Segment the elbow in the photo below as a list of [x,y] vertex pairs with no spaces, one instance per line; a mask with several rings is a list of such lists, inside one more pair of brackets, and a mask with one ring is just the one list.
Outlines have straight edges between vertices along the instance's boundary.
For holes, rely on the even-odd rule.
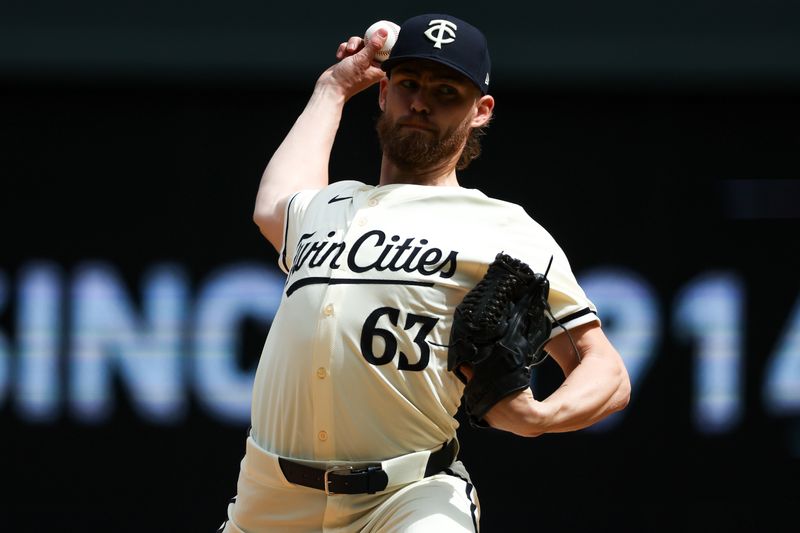
[[528,429],[517,431],[514,433],[519,436],[529,438],[533,438],[538,437],[546,433],[545,431],[540,429],[534,429],[528,428]]
[[253,213],[252,219],[263,235],[265,231],[270,225],[270,217],[268,214],[260,211],[257,206]]
[[612,401],[612,412],[620,411],[624,409],[629,405],[631,394],[631,384],[629,376],[626,369],[622,366],[619,372],[617,388]]
[[283,220],[277,216],[275,211],[268,212],[257,208],[254,211],[252,219],[255,224],[259,229],[261,235],[269,241],[276,250],[280,251],[283,241]]
[[277,204],[271,198],[267,198],[264,193],[260,192],[256,199],[253,210],[252,219],[255,224],[260,228],[270,224],[278,208]]

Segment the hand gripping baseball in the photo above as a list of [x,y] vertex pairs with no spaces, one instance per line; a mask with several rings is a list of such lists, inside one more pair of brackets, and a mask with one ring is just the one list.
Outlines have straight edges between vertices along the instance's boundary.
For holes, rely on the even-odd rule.
[[339,62],[331,67],[322,75],[321,80],[326,80],[342,89],[347,99],[380,81],[386,75],[375,59],[376,53],[383,47],[388,35],[385,29],[381,29],[373,34],[368,42],[360,37],[354,36],[339,45],[336,55]]
[[[549,337],[552,325],[547,315],[549,311],[548,297],[549,285],[546,275],[534,273],[525,263],[501,253],[490,266],[485,276],[466,296],[456,309],[449,342],[448,366],[465,384],[463,404],[471,425],[485,427],[484,416],[498,402],[512,393],[526,389],[529,385],[532,367],[544,358],[543,346]],[[462,365],[469,370],[462,373]]]

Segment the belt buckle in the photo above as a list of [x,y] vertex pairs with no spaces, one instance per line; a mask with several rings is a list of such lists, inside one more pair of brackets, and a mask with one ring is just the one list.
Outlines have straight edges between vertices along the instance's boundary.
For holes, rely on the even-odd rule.
[[329,490],[329,482],[330,484],[329,475],[332,473],[342,472],[346,472],[350,473],[353,469],[353,466],[349,465],[335,465],[326,469],[324,473],[324,490],[326,495],[329,496],[336,494]]

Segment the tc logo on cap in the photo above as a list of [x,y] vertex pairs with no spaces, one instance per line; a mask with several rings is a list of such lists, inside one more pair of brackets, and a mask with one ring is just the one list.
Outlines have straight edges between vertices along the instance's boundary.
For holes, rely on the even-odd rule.
[[[425,36],[434,43],[434,48],[442,49],[442,44],[448,44],[455,41],[455,32],[457,29],[457,25],[450,21],[441,19],[430,20],[429,24],[430,28],[424,32]],[[446,33],[449,37],[445,37]]]

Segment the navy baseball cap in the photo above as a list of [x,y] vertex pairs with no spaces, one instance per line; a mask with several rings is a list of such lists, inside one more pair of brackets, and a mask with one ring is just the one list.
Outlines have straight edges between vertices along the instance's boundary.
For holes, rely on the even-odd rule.
[[388,73],[392,67],[402,61],[413,59],[425,59],[437,62],[454,69],[469,78],[480,90],[483,95],[487,94],[489,85],[489,77],[491,65],[487,41],[482,32],[468,23],[452,16],[443,14],[426,14],[410,18],[401,25],[397,40],[391,51],[390,56],[381,64],[381,68]]

